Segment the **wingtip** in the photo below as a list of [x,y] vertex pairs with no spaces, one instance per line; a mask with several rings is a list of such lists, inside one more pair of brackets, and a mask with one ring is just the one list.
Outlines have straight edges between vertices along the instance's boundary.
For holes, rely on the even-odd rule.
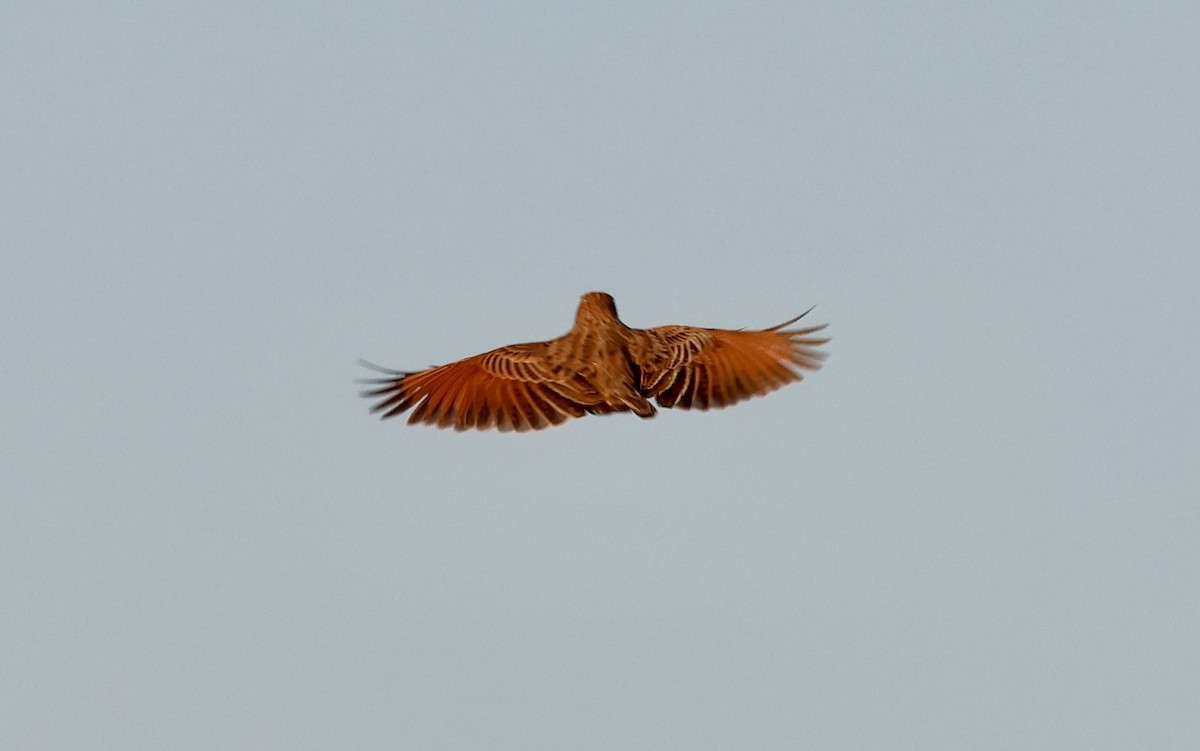
[[405,372],[383,367],[365,360],[359,357],[358,362],[360,365],[384,374],[394,376],[402,376],[407,374]]
[[[779,331],[784,328],[795,323],[805,317],[815,309],[816,305],[811,306],[811,307],[795,317],[775,326],[766,329],[766,331]],[[822,324],[809,330],[815,331],[825,327],[828,324]]]

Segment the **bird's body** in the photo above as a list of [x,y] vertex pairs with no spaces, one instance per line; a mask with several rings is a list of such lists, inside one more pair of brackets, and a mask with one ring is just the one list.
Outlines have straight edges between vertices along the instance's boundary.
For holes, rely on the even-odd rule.
[[417,372],[385,371],[389,377],[369,381],[379,387],[362,395],[382,399],[371,409],[386,418],[413,410],[408,421],[458,429],[537,430],[557,425],[572,417],[630,411],[645,419],[656,415],[655,406],[703,409],[718,408],[774,390],[802,378],[799,369],[816,370],[826,355],[816,348],[829,340],[810,336],[825,326],[782,331],[802,316],[769,329],[752,331],[673,326],[634,330],[619,320],[613,298],[602,292],[583,294],[573,327],[566,335],[549,341],[506,346],[463,360]]

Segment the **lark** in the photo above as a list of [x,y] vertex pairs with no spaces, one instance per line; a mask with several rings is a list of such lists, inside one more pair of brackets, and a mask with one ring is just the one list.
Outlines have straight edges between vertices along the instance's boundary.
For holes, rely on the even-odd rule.
[[412,410],[407,423],[432,425],[441,428],[513,431],[542,430],[585,415],[631,412],[644,419],[656,416],[656,407],[704,410],[722,408],[801,380],[804,371],[817,371],[827,355],[818,348],[830,340],[815,336],[825,325],[788,329],[812,310],[774,327],[758,330],[733,330],[674,325],[645,329],[629,328],[619,319],[613,297],[601,291],[582,295],[573,326],[564,336],[547,341],[509,345],[451,363],[413,372],[396,371],[364,363],[386,375],[363,382],[375,386],[361,395],[378,400],[370,410],[386,420]]

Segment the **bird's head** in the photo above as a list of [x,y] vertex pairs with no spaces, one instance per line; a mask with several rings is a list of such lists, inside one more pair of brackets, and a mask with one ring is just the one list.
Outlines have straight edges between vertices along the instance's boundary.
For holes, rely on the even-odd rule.
[[603,292],[590,292],[582,295],[577,314],[577,320],[584,318],[593,320],[617,319],[617,310],[612,296]]

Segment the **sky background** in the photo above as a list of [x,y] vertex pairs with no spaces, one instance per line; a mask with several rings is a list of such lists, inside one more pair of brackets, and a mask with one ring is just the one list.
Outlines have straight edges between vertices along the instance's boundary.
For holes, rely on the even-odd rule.
[[[1194,749],[1200,747],[1200,52],[1196,3],[764,4],[198,3],[14,3],[0,10],[0,376],[0,736],[11,749]],[[567,331],[580,293],[607,290],[630,325],[770,326],[812,306],[832,337],[827,366],[798,385],[721,412],[587,418],[538,434],[457,433],[376,420],[358,395],[359,357],[409,370]]]

